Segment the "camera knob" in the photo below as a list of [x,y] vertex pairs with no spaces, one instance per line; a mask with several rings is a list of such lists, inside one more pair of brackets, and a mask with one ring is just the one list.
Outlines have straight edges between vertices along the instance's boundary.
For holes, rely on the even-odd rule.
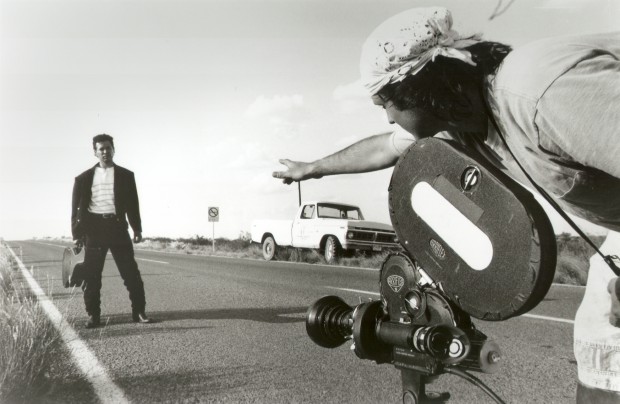
[[407,312],[415,318],[417,318],[424,314],[426,310],[426,306],[425,302],[421,293],[416,290],[412,290],[406,294],[404,299],[405,301],[405,305]]
[[462,341],[458,339],[453,339],[450,344],[448,349],[449,355],[452,358],[458,358],[462,357],[465,350],[465,347]]

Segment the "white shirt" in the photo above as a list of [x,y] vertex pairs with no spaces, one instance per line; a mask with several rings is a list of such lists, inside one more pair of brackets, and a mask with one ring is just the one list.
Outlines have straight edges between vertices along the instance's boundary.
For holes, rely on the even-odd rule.
[[89,212],[99,214],[115,214],[114,185],[114,167],[105,168],[97,167],[96,166],[91,189],[92,194],[89,206]]

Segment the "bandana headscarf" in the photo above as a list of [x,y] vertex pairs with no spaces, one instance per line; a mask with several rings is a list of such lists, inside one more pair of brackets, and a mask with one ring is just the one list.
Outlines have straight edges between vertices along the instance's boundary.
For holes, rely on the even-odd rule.
[[479,35],[468,38],[462,38],[456,31],[452,30],[452,17],[450,11],[441,7],[432,8],[417,8],[405,11],[390,18],[375,29],[363,45],[360,67],[362,82],[371,95],[375,95],[386,85],[401,81],[408,75],[415,75],[429,62],[439,55],[457,59],[474,66],[470,52],[462,49],[480,41]]

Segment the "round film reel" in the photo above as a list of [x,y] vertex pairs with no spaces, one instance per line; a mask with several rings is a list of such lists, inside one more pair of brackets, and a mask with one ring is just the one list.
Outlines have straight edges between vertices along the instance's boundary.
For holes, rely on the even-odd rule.
[[428,138],[416,142],[401,157],[394,170],[389,191],[390,214],[394,228],[402,245],[457,306],[474,317],[485,320],[502,320],[527,312],[538,304],[545,296],[553,279],[556,261],[555,235],[545,212],[530,193],[496,168],[485,162],[480,156],[453,143],[438,139]]

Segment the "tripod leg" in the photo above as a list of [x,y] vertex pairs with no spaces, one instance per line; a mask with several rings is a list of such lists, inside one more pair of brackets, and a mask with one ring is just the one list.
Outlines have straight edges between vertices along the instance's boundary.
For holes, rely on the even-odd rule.
[[403,390],[402,400],[404,404],[439,404],[446,403],[450,397],[450,393],[429,393],[428,396],[425,389],[426,387],[426,377],[415,371],[409,370],[401,369],[401,375]]
[[[421,377],[420,373],[412,370],[401,369],[401,375],[403,391],[402,400],[403,404],[421,404],[420,398],[421,382]],[[423,388],[422,393],[423,395]]]

